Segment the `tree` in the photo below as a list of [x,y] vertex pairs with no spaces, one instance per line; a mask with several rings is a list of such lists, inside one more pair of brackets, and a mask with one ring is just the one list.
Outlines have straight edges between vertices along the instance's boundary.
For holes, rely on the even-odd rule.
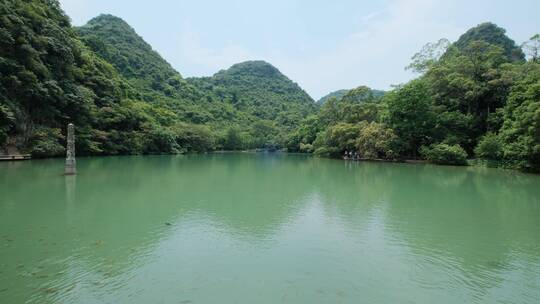
[[497,160],[501,158],[502,154],[502,145],[497,134],[490,132],[483,136],[480,140],[477,146],[474,150],[476,157],[483,159],[490,160]]
[[472,152],[477,143],[478,139],[490,129],[489,122],[490,116],[505,105],[512,82],[512,76],[513,65],[508,65],[508,60],[501,47],[489,44],[484,41],[473,41],[466,46],[459,48],[450,48],[448,53],[426,73],[426,81],[430,86],[430,90],[433,94],[434,106],[438,120],[437,125],[443,126],[448,123],[455,126],[455,122],[460,122],[458,126],[443,127],[439,135],[444,134],[446,130],[456,129],[457,133],[447,132],[445,138],[436,139],[447,141],[447,138],[463,147],[468,151]]
[[368,159],[394,159],[397,155],[395,148],[397,136],[394,133],[392,129],[386,127],[382,124],[374,122],[369,122],[364,121],[359,124],[360,130],[356,142],[356,147],[360,157]]
[[395,133],[400,139],[403,154],[416,157],[419,148],[423,145],[430,144],[433,138],[436,124],[436,116],[432,108],[433,100],[429,92],[428,86],[424,79],[414,80],[390,93],[385,96],[385,100],[387,104],[387,113],[386,120]]
[[323,125],[318,115],[310,115],[303,120],[300,124],[298,128],[292,132],[286,134],[286,146],[289,152],[313,152],[313,144],[319,132],[323,131]]
[[345,123],[339,123],[328,128],[324,131],[318,134],[317,138],[314,143],[315,154],[322,156],[339,157],[346,151],[352,151],[356,150],[357,140],[360,130],[360,126],[355,124]]
[[417,73],[424,73],[430,69],[446,52],[450,45],[449,39],[443,38],[433,43],[428,43],[422,47],[422,49],[411,58],[412,62],[409,66],[406,67],[407,70],[411,70]]
[[176,142],[182,152],[205,152],[213,150],[215,147],[215,137],[213,133],[210,128],[204,125],[196,125],[179,122],[174,125],[173,129],[175,136]]
[[337,124],[341,119],[340,106],[339,99],[334,97],[330,97],[323,105],[319,111],[318,116],[322,124],[327,126]]
[[251,127],[249,132],[251,136],[254,140],[252,146],[255,148],[271,148],[277,146],[277,142],[275,140],[278,130],[273,121],[265,120],[261,120],[254,123]]
[[36,128],[31,139],[32,143],[32,155],[36,157],[41,157],[60,156],[65,153],[65,149],[61,142],[65,139],[62,134],[60,129],[56,129],[40,126]]
[[522,46],[522,48],[527,52],[525,53],[529,56],[530,60],[537,63],[540,62],[540,34],[535,34],[535,35],[531,37],[529,41],[525,42]]
[[175,134],[170,128],[164,128],[160,126],[155,126],[146,133],[144,138],[145,142],[144,153],[153,154],[159,154],[163,153],[170,154],[174,154],[179,152],[179,147],[176,141]]
[[241,131],[236,127],[230,127],[227,131],[225,136],[224,141],[223,147],[227,150],[239,150],[243,148],[243,143],[241,135]]
[[380,116],[381,108],[381,104],[379,103],[380,95],[378,97],[374,95],[374,91],[365,86],[360,86],[347,92],[342,98],[330,97],[323,104],[319,112],[319,116],[322,123],[326,125],[333,125],[339,122],[356,123],[364,120],[371,121],[378,121]]
[[503,147],[504,158],[522,170],[540,172],[540,64],[531,61],[522,67],[522,72],[523,78],[517,82],[512,88],[508,101],[508,103],[504,109],[504,122],[500,132],[500,136]]

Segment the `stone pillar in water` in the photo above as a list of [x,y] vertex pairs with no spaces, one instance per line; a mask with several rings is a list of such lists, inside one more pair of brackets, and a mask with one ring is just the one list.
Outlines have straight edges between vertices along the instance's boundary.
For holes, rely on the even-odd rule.
[[67,150],[65,168],[65,175],[75,175],[76,173],[76,169],[75,148],[75,141],[74,126],[71,122],[68,126],[67,143]]

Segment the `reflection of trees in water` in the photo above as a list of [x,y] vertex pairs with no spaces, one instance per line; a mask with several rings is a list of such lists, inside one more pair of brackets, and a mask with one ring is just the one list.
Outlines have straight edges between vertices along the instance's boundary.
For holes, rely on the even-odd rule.
[[[16,234],[17,242],[10,252],[0,253],[4,261],[28,265],[26,276],[16,276],[18,269],[13,269],[13,276],[20,280],[17,286],[41,288],[32,273],[47,263],[47,276],[57,273],[63,273],[48,282],[66,282],[82,274],[99,282],[111,276],[117,276],[139,266],[159,243],[171,233],[175,233],[175,226],[194,218],[207,220],[201,225],[213,225],[236,238],[249,238],[251,244],[268,239],[303,207],[306,198],[315,187],[304,177],[312,164],[306,157],[267,156],[263,158],[253,155],[211,155],[207,156],[190,156],[120,157],[80,159],[76,182],[53,172],[62,168],[51,164],[31,166],[8,184],[12,188],[9,197],[18,206],[0,214],[0,225],[6,233]],[[18,187],[24,181],[27,187]],[[0,207],[8,208],[4,201]],[[22,226],[21,219],[28,223]]]
[[356,162],[328,161],[321,161],[314,172],[316,188],[326,215],[340,218],[343,225],[349,228],[347,230],[354,230],[366,225],[368,221],[376,210],[381,207],[381,202],[388,200],[388,193],[386,189],[392,186],[388,184],[393,173],[389,164]]
[[0,253],[2,260],[9,258],[18,264],[28,264],[29,271],[12,268],[13,273],[21,272],[28,275],[16,277],[27,285],[38,286],[31,273],[42,263],[53,261],[49,272],[80,272],[77,267],[92,269],[97,276],[118,275],[144,263],[145,256],[176,230],[164,223],[181,224],[194,218],[205,220],[204,225],[214,225],[232,237],[249,240],[251,245],[271,239],[281,227],[295,220],[314,202],[309,199],[316,195],[325,216],[337,218],[347,233],[354,233],[368,228],[374,216],[379,216],[387,237],[398,240],[418,259],[448,264],[462,271],[463,279],[472,284],[490,283],[476,287],[484,290],[499,283],[497,273],[523,254],[528,255],[538,263],[540,190],[538,177],[492,170],[480,171],[462,168],[380,163],[350,162],[293,156],[273,155],[233,155],[121,157],[79,159],[76,187],[62,176],[63,163],[56,160],[32,163],[24,170],[17,168],[17,174],[0,174],[1,184],[9,186],[10,194],[0,205],[0,228],[16,240],[13,246]]
[[[517,281],[509,284],[523,284],[538,276],[540,241],[540,230],[538,221],[540,217],[540,177],[498,170],[481,170],[471,168],[379,163],[357,163],[327,162],[316,168],[319,174],[316,179],[317,189],[327,216],[337,216],[352,234],[371,229],[372,221],[376,217],[378,225],[382,220],[386,239],[403,244],[420,265],[441,269],[448,268],[447,275],[453,273],[458,276],[447,278],[454,283],[469,286],[476,297],[482,297],[493,287],[509,283],[503,282],[504,274],[518,263],[524,263],[517,274]],[[427,272],[427,276],[417,278],[427,285],[433,284],[433,273]]]
[[390,199],[386,213],[386,228],[398,238],[407,242],[412,252],[420,259],[432,258],[440,264],[450,264],[461,271],[462,277],[457,279],[463,280],[481,294],[487,292],[489,288],[500,284],[506,267],[518,260],[535,259],[528,261],[533,265],[539,262],[537,254],[540,237],[538,221],[540,214],[538,185],[539,181],[536,176],[509,176],[500,171],[479,172],[449,167],[426,167],[422,171],[409,174],[405,172],[412,170],[396,171],[389,183],[394,186],[389,188]]

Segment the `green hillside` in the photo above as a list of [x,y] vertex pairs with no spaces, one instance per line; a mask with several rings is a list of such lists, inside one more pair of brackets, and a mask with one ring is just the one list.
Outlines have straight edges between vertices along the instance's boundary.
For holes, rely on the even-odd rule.
[[[109,15],[102,15],[91,20],[88,24],[77,29],[86,44],[102,58],[113,65],[142,95],[143,99],[173,111],[181,120],[196,124],[203,124],[211,128],[216,136],[217,146],[229,149],[271,147],[280,146],[288,131],[296,127],[299,121],[314,111],[314,102],[299,86],[290,80],[269,63],[256,61],[240,63],[217,73],[213,77],[195,78],[185,80],[122,19]],[[233,144],[225,142],[229,132],[235,133],[240,140]]]
[[65,142],[65,127],[70,121],[77,125],[77,151],[81,155],[112,154],[170,153],[219,149],[274,148],[283,146],[288,132],[297,127],[298,122],[315,110],[314,102],[303,90],[268,63],[252,62],[238,64],[209,78],[186,80],[127,24],[122,19],[109,15],[102,15],[91,20],[87,25],[74,29],[56,1],[15,1],[1,2],[1,29],[0,67],[2,71],[0,87],[0,147],[15,147],[36,157],[63,155]]
[[166,61],[147,43],[140,37],[130,25],[120,18],[110,15],[100,15],[81,27],[76,28],[77,33],[81,36],[84,43],[105,60],[113,65],[135,88],[144,93],[144,100],[152,101],[160,97],[169,97],[186,100],[193,99],[196,93],[170,64]]
[[220,71],[211,77],[199,78],[191,78],[187,81],[209,95],[214,99],[223,100],[233,105],[235,109],[255,119],[259,119],[273,121],[280,125],[289,128],[294,127],[302,118],[315,111],[315,105],[313,99],[295,83],[289,79],[273,66],[263,61],[249,61],[233,65],[229,69]]

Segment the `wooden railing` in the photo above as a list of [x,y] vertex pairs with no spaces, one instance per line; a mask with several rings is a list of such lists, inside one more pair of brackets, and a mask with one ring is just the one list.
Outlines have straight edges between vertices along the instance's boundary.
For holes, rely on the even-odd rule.
[[23,160],[27,160],[31,159],[31,155],[27,154],[23,154],[25,155],[0,155],[0,161],[6,161]]

